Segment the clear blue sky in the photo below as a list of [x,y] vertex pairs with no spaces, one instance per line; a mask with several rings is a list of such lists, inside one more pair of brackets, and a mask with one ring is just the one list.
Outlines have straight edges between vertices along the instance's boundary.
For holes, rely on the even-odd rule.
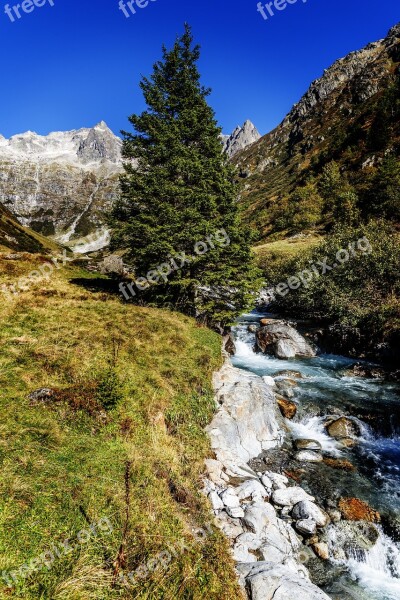
[[[150,74],[153,63],[159,58],[162,42],[170,46],[177,34],[182,32],[184,20],[192,25],[196,39],[202,46],[201,70],[204,83],[214,89],[210,100],[225,133],[249,117],[263,134],[275,127],[308,87],[334,60],[370,42],[385,36],[390,27],[400,21],[400,1],[394,0],[300,0],[266,20],[257,11],[257,0],[156,0],[127,19],[118,7],[118,0],[53,0],[54,6],[47,0],[44,6],[12,22],[4,12],[5,0],[1,0],[0,17],[0,37],[2,49],[0,112],[0,132],[7,137],[29,129],[44,134],[54,130],[75,129],[105,120],[116,133],[127,126],[127,115],[142,110],[143,104],[138,84],[141,74]],[[23,0],[10,0],[11,7]]]

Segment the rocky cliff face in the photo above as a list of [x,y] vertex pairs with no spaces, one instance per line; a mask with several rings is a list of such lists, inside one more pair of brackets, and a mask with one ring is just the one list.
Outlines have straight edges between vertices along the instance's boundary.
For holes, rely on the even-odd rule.
[[24,224],[43,234],[52,236],[64,243],[79,238],[104,227],[104,212],[110,208],[116,196],[118,187],[118,176],[122,169],[121,154],[122,141],[112,133],[105,123],[102,122],[90,129],[83,129],[66,132],[55,132],[43,137],[31,131],[8,139],[0,137],[0,201]]
[[246,120],[242,127],[237,126],[230,136],[224,136],[224,149],[228,156],[232,157],[239,152],[259,140],[261,136],[257,129],[250,120]]
[[[392,28],[385,39],[370,44],[363,49],[352,53],[336,62],[317,80],[312,83],[308,91],[294,107],[279,126],[257,142],[234,156],[233,161],[239,168],[243,183],[242,198],[249,221],[257,222],[257,227],[267,214],[270,202],[275,202],[287,195],[310,175],[318,174],[318,165],[332,159],[345,161],[356,169],[366,164],[373,165],[378,159],[376,152],[372,151],[363,143],[373,120],[377,100],[399,74],[400,52],[400,24]],[[395,127],[387,147],[382,149],[382,155],[399,141],[400,131]]]
[[[90,249],[94,250],[107,244],[109,239],[105,223],[105,213],[109,211],[118,194],[119,175],[123,171],[121,154],[122,140],[113,134],[104,121],[94,127],[64,132],[54,132],[44,137],[30,131],[7,139],[0,135],[0,202],[12,212],[22,224],[44,235],[53,237],[61,243],[76,246],[82,242],[86,248],[85,238],[96,233],[97,242],[91,242]],[[249,120],[242,127],[238,127],[231,136],[223,136],[224,146],[230,156],[261,137]]]

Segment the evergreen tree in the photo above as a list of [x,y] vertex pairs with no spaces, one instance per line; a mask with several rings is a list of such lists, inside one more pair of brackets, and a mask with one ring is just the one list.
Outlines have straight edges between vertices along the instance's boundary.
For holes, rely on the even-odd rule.
[[320,222],[323,208],[323,200],[318,191],[316,181],[311,178],[304,186],[296,188],[296,189],[289,199],[289,204],[292,208],[292,215],[293,213],[292,224],[293,228],[297,231],[313,228]]
[[[186,24],[183,36],[177,39],[171,51],[163,47],[163,59],[156,63],[151,78],[142,78],[141,86],[148,109],[129,118],[135,133],[124,132],[123,156],[126,160],[125,172],[121,180],[121,194],[112,214],[112,247],[127,249],[125,257],[133,263],[137,277],[144,277],[158,265],[172,260],[183,253],[194,260],[168,275],[168,281],[155,282],[144,293],[146,300],[168,303],[197,317],[208,323],[217,322],[225,325],[249,303],[256,273],[253,267],[249,234],[240,223],[237,202],[237,190],[234,183],[234,171],[222,151],[221,130],[217,125],[213,111],[207,103],[210,91],[201,85],[197,62],[199,58],[199,46],[194,46],[190,27]],[[213,234],[222,229],[227,235],[219,234],[219,239],[227,242],[217,243]]]
[[325,212],[330,220],[332,225],[339,224],[348,226],[358,224],[360,217],[358,206],[358,197],[355,190],[348,181],[346,176],[341,173],[339,165],[333,161],[324,167],[319,184],[319,190],[325,204]]
[[369,190],[366,196],[366,204],[364,208],[367,212],[368,216],[372,215],[385,218],[398,223],[400,219],[400,161],[394,156],[387,156],[381,164]]

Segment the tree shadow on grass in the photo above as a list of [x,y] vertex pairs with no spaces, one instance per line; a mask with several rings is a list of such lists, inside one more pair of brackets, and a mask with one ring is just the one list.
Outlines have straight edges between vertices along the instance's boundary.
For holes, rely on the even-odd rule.
[[117,295],[123,299],[119,287],[120,281],[116,279],[98,278],[73,278],[68,281],[72,284],[84,288],[84,289],[93,293],[106,293],[114,295]]

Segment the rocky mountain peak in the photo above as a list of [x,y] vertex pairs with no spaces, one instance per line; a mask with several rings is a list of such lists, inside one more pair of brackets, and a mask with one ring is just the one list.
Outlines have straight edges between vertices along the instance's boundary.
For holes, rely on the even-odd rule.
[[370,125],[373,121],[379,100],[400,72],[400,24],[396,24],[389,32],[387,36],[341,58],[324,71],[321,77],[312,82],[308,90],[278,126],[255,144],[235,154],[233,161],[246,176],[246,182],[242,191],[242,201],[253,209],[250,218],[256,220],[259,212],[264,215],[269,202],[277,202],[277,199],[291,194],[300,180],[305,181],[308,174],[319,170],[328,156],[337,161],[346,147],[351,149],[346,156],[355,164],[372,164],[377,159],[375,151],[369,154],[368,138]]
[[400,23],[398,23],[389,30],[386,40],[390,42],[391,40],[395,40],[399,38],[400,38]]
[[104,121],[102,121],[90,130],[86,139],[82,140],[77,151],[77,156],[85,163],[101,160],[108,160],[115,163],[120,161],[121,157],[121,140],[115,136]]
[[237,153],[260,139],[261,136],[257,129],[250,120],[246,120],[242,126],[237,126],[231,135],[224,138],[224,149],[230,158]]

